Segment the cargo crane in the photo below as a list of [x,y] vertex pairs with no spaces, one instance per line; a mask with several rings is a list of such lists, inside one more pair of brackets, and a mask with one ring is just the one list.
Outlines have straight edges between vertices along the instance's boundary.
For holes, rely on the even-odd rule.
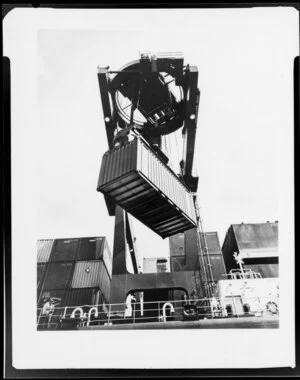
[[[187,277],[192,277],[196,261],[199,260],[198,254],[192,253],[186,257],[186,272],[178,273],[164,273],[164,278],[157,273],[155,279],[139,274],[135,243],[135,239],[132,235],[128,213],[135,217],[163,238],[194,228],[202,228],[195,195],[198,185],[198,177],[192,174],[200,92],[197,86],[198,76],[197,66],[184,65],[183,55],[179,53],[160,53],[156,55],[141,54],[140,59],[130,63],[115,72],[108,67],[98,68],[98,78],[109,151],[103,157],[97,189],[104,194],[106,205],[110,216],[115,216],[115,223],[113,257],[113,273],[111,302],[123,302],[130,289],[150,289],[154,282],[156,288],[172,286],[176,283],[177,287],[189,293],[193,287]],[[169,158],[162,150],[162,136],[166,136],[182,128],[183,150],[183,157],[179,164],[180,173],[176,174],[168,167]],[[128,244],[135,274],[130,274],[126,267],[126,243]],[[206,283],[212,281],[212,271],[201,265],[202,271],[201,275]],[[203,295],[210,297],[213,293],[208,289],[204,289]],[[200,250],[203,250],[203,242],[199,238]]]

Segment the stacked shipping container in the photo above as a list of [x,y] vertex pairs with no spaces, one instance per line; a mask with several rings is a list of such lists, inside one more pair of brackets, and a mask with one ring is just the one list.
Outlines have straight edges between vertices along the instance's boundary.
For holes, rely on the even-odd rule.
[[[198,266],[204,263],[209,276],[209,281],[216,281],[221,280],[226,272],[225,266],[221,250],[217,232],[208,232],[199,235],[200,239],[198,241],[198,233],[196,228],[195,228],[184,232],[184,233],[175,235],[169,238],[170,242],[170,251],[171,271],[174,272],[178,271],[195,270],[193,269],[199,270]],[[197,260],[200,254],[200,243],[203,248],[207,247],[207,254],[203,256],[203,260]],[[211,274],[209,271],[209,266],[211,269]]]
[[105,237],[93,237],[91,238],[65,239],[47,240],[38,240],[38,247],[37,283],[38,297],[38,307],[41,307],[45,297],[50,297],[54,299],[56,310],[60,311],[66,306],[94,305],[109,302],[111,276],[112,270],[112,256],[107,241]]
[[211,271],[212,279],[215,282],[225,278],[226,270],[224,261],[217,232],[206,232],[201,235],[202,243],[207,250],[208,255],[204,256],[204,260],[206,263],[206,265],[211,267]]
[[234,224],[230,226],[226,234],[222,248],[222,251],[227,271],[228,272],[232,269],[240,269],[234,258],[234,252],[237,252],[243,260],[245,268],[248,268],[260,273],[263,278],[271,278],[279,276],[278,234],[278,223],[277,221],[273,223],[269,222],[264,223],[238,224]]

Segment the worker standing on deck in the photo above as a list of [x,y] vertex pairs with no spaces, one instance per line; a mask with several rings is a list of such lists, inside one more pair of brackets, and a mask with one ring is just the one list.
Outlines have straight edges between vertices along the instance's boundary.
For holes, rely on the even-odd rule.
[[126,300],[125,317],[126,318],[131,318],[133,316],[133,312],[135,308],[135,304],[137,301],[133,293],[130,293],[127,298]]
[[49,327],[53,313],[54,313],[54,305],[53,300],[49,297],[47,297],[44,302],[44,304],[42,310],[42,314],[40,322],[40,324],[42,327],[42,329],[46,329],[49,328]]
[[220,311],[220,307],[219,302],[215,296],[214,295],[211,299],[210,303],[211,307],[211,316],[213,317]]

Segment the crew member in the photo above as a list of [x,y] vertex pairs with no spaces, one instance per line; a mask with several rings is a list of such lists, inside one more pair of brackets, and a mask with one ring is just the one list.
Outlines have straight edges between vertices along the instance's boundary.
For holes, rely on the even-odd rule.
[[53,300],[49,297],[47,297],[44,302],[44,304],[42,310],[42,315],[40,320],[40,324],[43,330],[49,328],[52,316],[54,312],[54,305]]

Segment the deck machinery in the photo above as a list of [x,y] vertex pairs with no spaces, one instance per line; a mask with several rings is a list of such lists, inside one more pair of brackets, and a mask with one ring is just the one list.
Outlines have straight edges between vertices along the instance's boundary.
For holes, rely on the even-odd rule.
[[[198,79],[197,67],[184,64],[183,54],[179,53],[161,53],[156,55],[141,54],[140,59],[128,64],[118,71],[113,71],[108,67],[98,68],[98,78],[109,151],[105,153],[102,162],[97,189],[104,194],[109,216],[115,216],[112,277],[110,303],[124,303],[127,295],[132,291],[141,291],[158,289],[182,290],[189,296],[200,283],[200,292],[202,296],[211,296],[212,292],[201,285],[203,280],[208,282],[209,272],[200,266],[204,271],[195,281],[195,268],[205,244],[199,240],[199,251],[186,254],[186,270],[179,272],[142,274],[138,267],[135,244],[131,231],[129,213],[164,238],[179,232],[202,228],[197,205],[196,194],[198,183],[198,177],[192,175],[199,100],[200,92],[197,85]],[[168,165],[169,158],[161,149],[162,138],[180,129],[182,130],[183,148],[183,157],[179,164],[180,173],[174,173]],[[135,274],[129,273],[126,266],[126,244],[128,244]],[[171,192],[174,188],[178,189],[175,195]]]

